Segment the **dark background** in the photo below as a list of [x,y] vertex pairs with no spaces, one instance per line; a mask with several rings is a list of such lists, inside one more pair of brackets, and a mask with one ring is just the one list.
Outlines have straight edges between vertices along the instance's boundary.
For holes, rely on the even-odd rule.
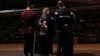
[[[74,29],[74,37],[78,37],[78,43],[100,43],[100,15],[99,17],[100,13],[100,8],[95,9],[91,8],[85,10],[80,10],[82,9],[76,10],[76,8],[73,9],[75,9],[74,11],[76,15],[76,23],[73,29]],[[0,13],[0,43],[21,43],[23,42],[23,38],[22,34],[23,34],[21,25],[20,18],[21,11],[17,12],[5,13]],[[27,4],[25,0],[0,0],[0,10],[5,10],[18,9],[22,9],[26,8],[26,4]],[[34,0],[35,8],[39,8],[48,6],[51,7],[56,7],[56,2],[58,1],[54,0]],[[93,4],[76,2],[69,2],[70,6],[73,7],[81,7],[89,5],[93,6]],[[40,14],[41,14],[41,10],[36,10],[38,14],[38,19]],[[37,34],[36,37],[36,41],[40,40],[38,38],[38,31],[35,33]],[[56,9],[52,8],[50,9],[54,10]],[[66,2],[65,2],[66,4],[68,3]],[[85,7],[83,8],[85,9]],[[93,10],[90,10],[91,9]],[[55,40],[54,41],[55,43]]]
[[[0,10],[4,10],[13,9],[22,9],[26,8],[27,4],[27,0],[0,0]],[[34,4],[36,8],[45,7],[50,6],[48,7],[53,7],[51,6],[55,7],[56,6],[56,2],[58,1],[55,0],[31,0],[29,1],[33,1]]]

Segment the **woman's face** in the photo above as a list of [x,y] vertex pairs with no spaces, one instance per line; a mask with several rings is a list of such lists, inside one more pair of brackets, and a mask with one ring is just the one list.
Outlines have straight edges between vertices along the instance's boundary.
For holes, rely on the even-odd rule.
[[50,10],[48,9],[46,12],[47,16],[48,15],[50,14]]
[[49,8],[44,8],[42,13],[45,15],[49,15],[50,13],[50,12]]

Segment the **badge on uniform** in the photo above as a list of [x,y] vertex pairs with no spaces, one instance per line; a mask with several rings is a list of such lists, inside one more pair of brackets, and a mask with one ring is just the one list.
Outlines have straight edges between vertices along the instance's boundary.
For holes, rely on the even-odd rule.
[[55,12],[55,14],[58,14],[58,12]]

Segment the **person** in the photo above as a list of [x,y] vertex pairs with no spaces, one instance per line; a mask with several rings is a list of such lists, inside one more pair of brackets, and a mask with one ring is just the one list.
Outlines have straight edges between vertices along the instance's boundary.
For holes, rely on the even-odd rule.
[[56,9],[54,17],[55,19],[57,31],[56,36],[57,34],[57,42],[58,46],[57,51],[57,56],[60,56],[62,54],[64,56],[73,56],[73,33],[72,28],[75,22],[75,15],[67,6],[66,8],[63,2],[64,1],[59,0],[57,5],[58,7],[58,9]]
[[49,56],[49,54],[52,54],[52,40],[54,33],[54,19],[50,14],[50,10],[47,6],[46,8],[43,8],[42,14],[39,20],[39,23],[38,23],[40,26],[40,52],[41,56]]
[[29,56],[30,53],[30,56],[33,56],[34,52],[33,54],[34,49],[33,51],[34,45],[34,35],[35,25],[36,17],[36,13],[32,10],[34,6],[33,3],[34,2],[29,1],[26,9],[22,11],[21,16],[21,21],[23,25],[24,33],[23,35],[24,39],[24,54],[25,56]]

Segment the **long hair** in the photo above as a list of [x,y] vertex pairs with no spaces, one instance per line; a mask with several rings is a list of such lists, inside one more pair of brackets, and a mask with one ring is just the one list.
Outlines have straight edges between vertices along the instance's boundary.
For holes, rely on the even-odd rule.
[[46,8],[43,8],[42,13],[42,15],[46,15],[48,10],[50,9],[48,7],[44,7]]
[[[46,20],[42,20],[40,30],[45,31],[47,30]],[[47,13],[47,12],[49,9],[50,8],[47,7],[43,8],[42,13],[42,15],[45,15],[46,17]]]

